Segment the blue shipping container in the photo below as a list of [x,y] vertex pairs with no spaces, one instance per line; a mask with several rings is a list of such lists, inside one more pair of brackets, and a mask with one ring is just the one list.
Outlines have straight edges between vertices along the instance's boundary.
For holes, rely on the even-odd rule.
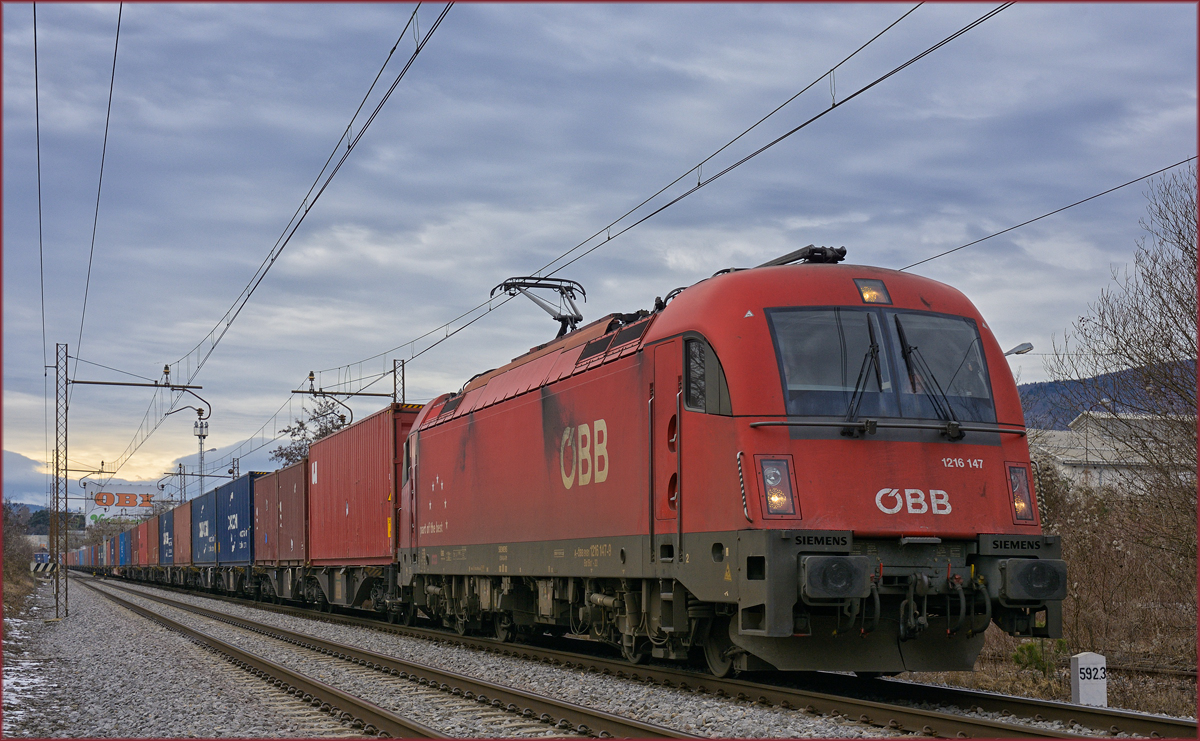
[[158,519],[159,527],[159,539],[160,545],[159,550],[159,564],[173,564],[174,560],[174,511],[170,510],[160,515]]
[[191,501],[192,554],[194,563],[215,563],[217,559],[217,514],[215,502],[217,490],[212,490],[207,493],[197,497]]
[[123,566],[129,565],[130,561],[130,534],[128,530],[119,534],[119,546],[118,565]]
[[217,549],[217,561],[223,565],[236,565],[249,564],[254,560],[253,524],[254,520],[253,509],[254,503],[252,481],[265,474],[255,472],[251,472],[223,485],[216,490],[217,521],[220,533]]

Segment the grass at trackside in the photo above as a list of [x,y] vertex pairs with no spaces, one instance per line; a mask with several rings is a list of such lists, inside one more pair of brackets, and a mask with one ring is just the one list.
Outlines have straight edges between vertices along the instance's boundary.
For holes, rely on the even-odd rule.
[[[1057,669],[1047,677],[1039,671],[1019,667],[1011,663],[979,662],[976,672],[921,672],[900,674],[899,678],[920,682],[943,684],[1015,695],[1070,702],[1071,698],[1069,669]],[[1180,717],[1195,717],[1197,704],[1196,681],[1187,677],[1119,672],[1109,673],[1108,688],[1108,707]]]

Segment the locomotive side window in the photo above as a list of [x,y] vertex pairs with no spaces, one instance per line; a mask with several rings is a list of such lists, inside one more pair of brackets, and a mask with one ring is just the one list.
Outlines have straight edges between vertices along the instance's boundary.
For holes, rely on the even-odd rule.
[[838,308],[824,309],[772,309],[767,312],[775,339],[785,388],[787,412],[791,415],[845,416],[857,389],[861,393],[858,414],[875,416],[898,416],[898,411],[894,393],[890,360],[878,313],[872,310]]
[[728,385],[718,358],[710,346],[701,339],[688,339],[685,343],[685,355],[684,402],[687,409],[713,414],[732,415]]

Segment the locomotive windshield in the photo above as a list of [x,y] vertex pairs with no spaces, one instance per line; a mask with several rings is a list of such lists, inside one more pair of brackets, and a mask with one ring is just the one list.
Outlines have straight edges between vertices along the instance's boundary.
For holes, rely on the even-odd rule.
[[775,341],[789,416],[848,416],[856,390],[862,395],[854,411],[857,416],[898,417],[984,422],[995,422],[995,412],[977,327],[971,319],[950,315],[865,308],[836,307],[768,309],[767,314]]

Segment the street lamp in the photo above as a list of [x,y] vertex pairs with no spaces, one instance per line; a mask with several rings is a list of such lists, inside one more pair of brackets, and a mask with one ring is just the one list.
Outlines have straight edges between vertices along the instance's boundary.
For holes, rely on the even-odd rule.
[[1031,343],[1026,342],[1019,345],[1004,353],[1004,356],[1025,354],[1030,352],[1034,349]]
[[204,411],[202,407],[197,410],[200,418],[194,424],[194,434],[199,440],[199,490],[202,495],[204,492],[204,458],[205,448],[204,441],[208,434],[208,422],[203,417]]

